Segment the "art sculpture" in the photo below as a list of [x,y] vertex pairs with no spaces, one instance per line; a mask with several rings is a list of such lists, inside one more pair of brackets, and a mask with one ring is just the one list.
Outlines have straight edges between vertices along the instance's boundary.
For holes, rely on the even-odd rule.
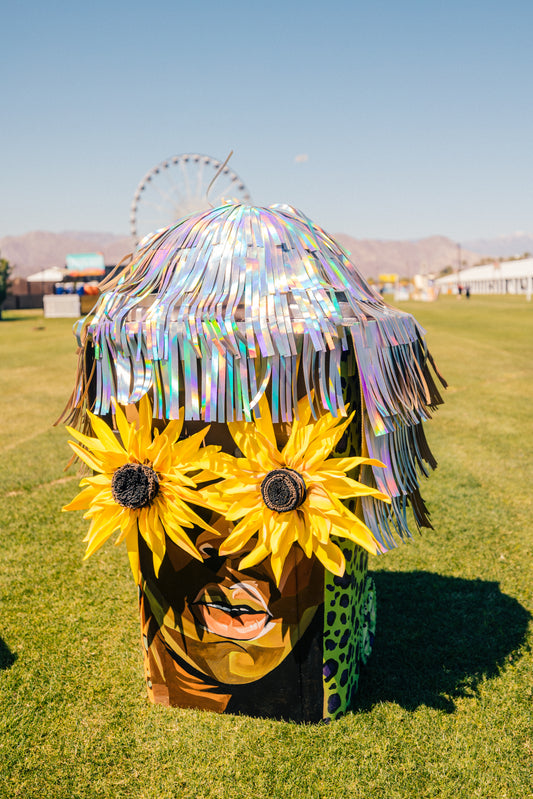
[[343,250],[324,231],[292,207],[227,204],[184,219],[145,238],[122,270],[105,282],[94,312],[77,326],[80,356],[76,385],[64,415],[75,455],[89,468],[80,493],[65,509],[82,509],[89,520],[86,558],[117,532],[116,543],[125,542],[139,597],[146,680],[151,701],[164,704],[310,721],[337,718],[350,707],[357,687],[359,668],[371,651],[375,621],[375,590],[367,571],[368,553],[383,553],[410,535],[406,518],[410,507],[416,527],[431,527],[418,480],[436,465],[425,438],[422,424],[442,400],[429,366],[437,374],[420,327],[410,315],[390,307],[366,282]]

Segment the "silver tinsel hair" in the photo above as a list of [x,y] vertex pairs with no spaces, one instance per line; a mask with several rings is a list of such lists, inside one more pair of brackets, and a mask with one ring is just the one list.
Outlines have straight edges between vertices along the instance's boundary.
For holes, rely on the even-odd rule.
[[363,450],[385,463],[386,469],[366,467],[361,479],[392,496],[392,507],[368,499],[362,501],[365,520],[385,549],[395,545],[394,531],[402,538],[409,535],[406,518],[407,505],[411,504],[417,525],[431,526],[418,487],[419,474],[436,467],[421,426],[441,399],[429,367],[435,368],[426,346],[423,330],[411,315],[388,306],[359,273],[343,249],[331,237],[300,212],[286,205],[262,207],[228,204],[184,219],[143,239],[125,269],[102,286],[103,291],[91,316],[79,323],[77,333],[82,352],[78,383],[64,415],[72,422],[82,424],[88,407],[100,416],[111,413],[113,400],[126,406],[151,392],[155,418],[175,419],[184,405],[185,419],[210,422],[252,420],[261,396],[267,392],[274,422],[291,422],[297,412],[297,401],[305,391],[315,414],[347,415],[341,380],[341,360],[352,353],[360,383]]

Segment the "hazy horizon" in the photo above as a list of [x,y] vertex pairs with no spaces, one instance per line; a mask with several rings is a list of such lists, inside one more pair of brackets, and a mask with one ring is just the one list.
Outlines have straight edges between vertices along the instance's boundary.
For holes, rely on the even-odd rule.
[[[7,233],[0,235],[0,239],[13,238],[34,234],[51,234],[59,236],[86,237],[92,237],[131,238],[128,231],[116,232],[109,230],[72,229],[54,230],[35,229],[13,234]],[[502,234],[484,237],[474,237],[455,242],[461,246],[472,251],[482,253],[479,249],[485,242],[491,242],[495,245],[499,242],[504,243],[524,239],[533,240],[533,234],[522,230],[518,230],[507,234]],[[417,238],[397,237],[393,238],[377,237],[372,238],[352,235],[349,231],[333,230],[327,230],[330,235],[345,235],[361,241],[400,242],[416,242],[428,238],[450,238],[439,232],[431,233]]]

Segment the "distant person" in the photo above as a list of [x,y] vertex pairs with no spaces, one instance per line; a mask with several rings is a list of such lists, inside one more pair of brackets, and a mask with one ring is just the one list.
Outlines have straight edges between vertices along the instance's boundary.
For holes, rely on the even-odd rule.
[[466,286],[465,291],[465,295],[467,299],[470,298],[470,286]]
[[460,298],[463,292],[463,288],[462,284],[458,284],[458,295]]

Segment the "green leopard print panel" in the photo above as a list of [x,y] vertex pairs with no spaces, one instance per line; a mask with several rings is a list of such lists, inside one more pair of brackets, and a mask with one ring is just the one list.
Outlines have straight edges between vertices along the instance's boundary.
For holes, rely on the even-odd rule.
[[323,718],[334,719],[344,715],[351,705],[358,686],[359,668],[361,659],[362,621],[367,575],[368,556],[366,551],[352,542],[346,541],[342,546],[347,565],[345,574],[340,578],[326,571],[324,592],[325,598],[324,612],[325,616],[323,638],[323,685],[324,697]]
[[[343,539],[338,541],[346,559],[346,572],[341,578],[326,571],[324,586],[323,678],[323,718],[334,719],[343,715],[349,708],[357,690],[361,657],[362,628],[368,558],[367,552],[353,542]],[[361,406],[359,381],[353,352],[347,351],[341,362],[341,378],[344,400],[350,406],[349,411],[356,410],[355,418],[335,449],[335,456],[354,456],[361,452]],[[356,500],[351,500],[346,504],[355,513]]]

